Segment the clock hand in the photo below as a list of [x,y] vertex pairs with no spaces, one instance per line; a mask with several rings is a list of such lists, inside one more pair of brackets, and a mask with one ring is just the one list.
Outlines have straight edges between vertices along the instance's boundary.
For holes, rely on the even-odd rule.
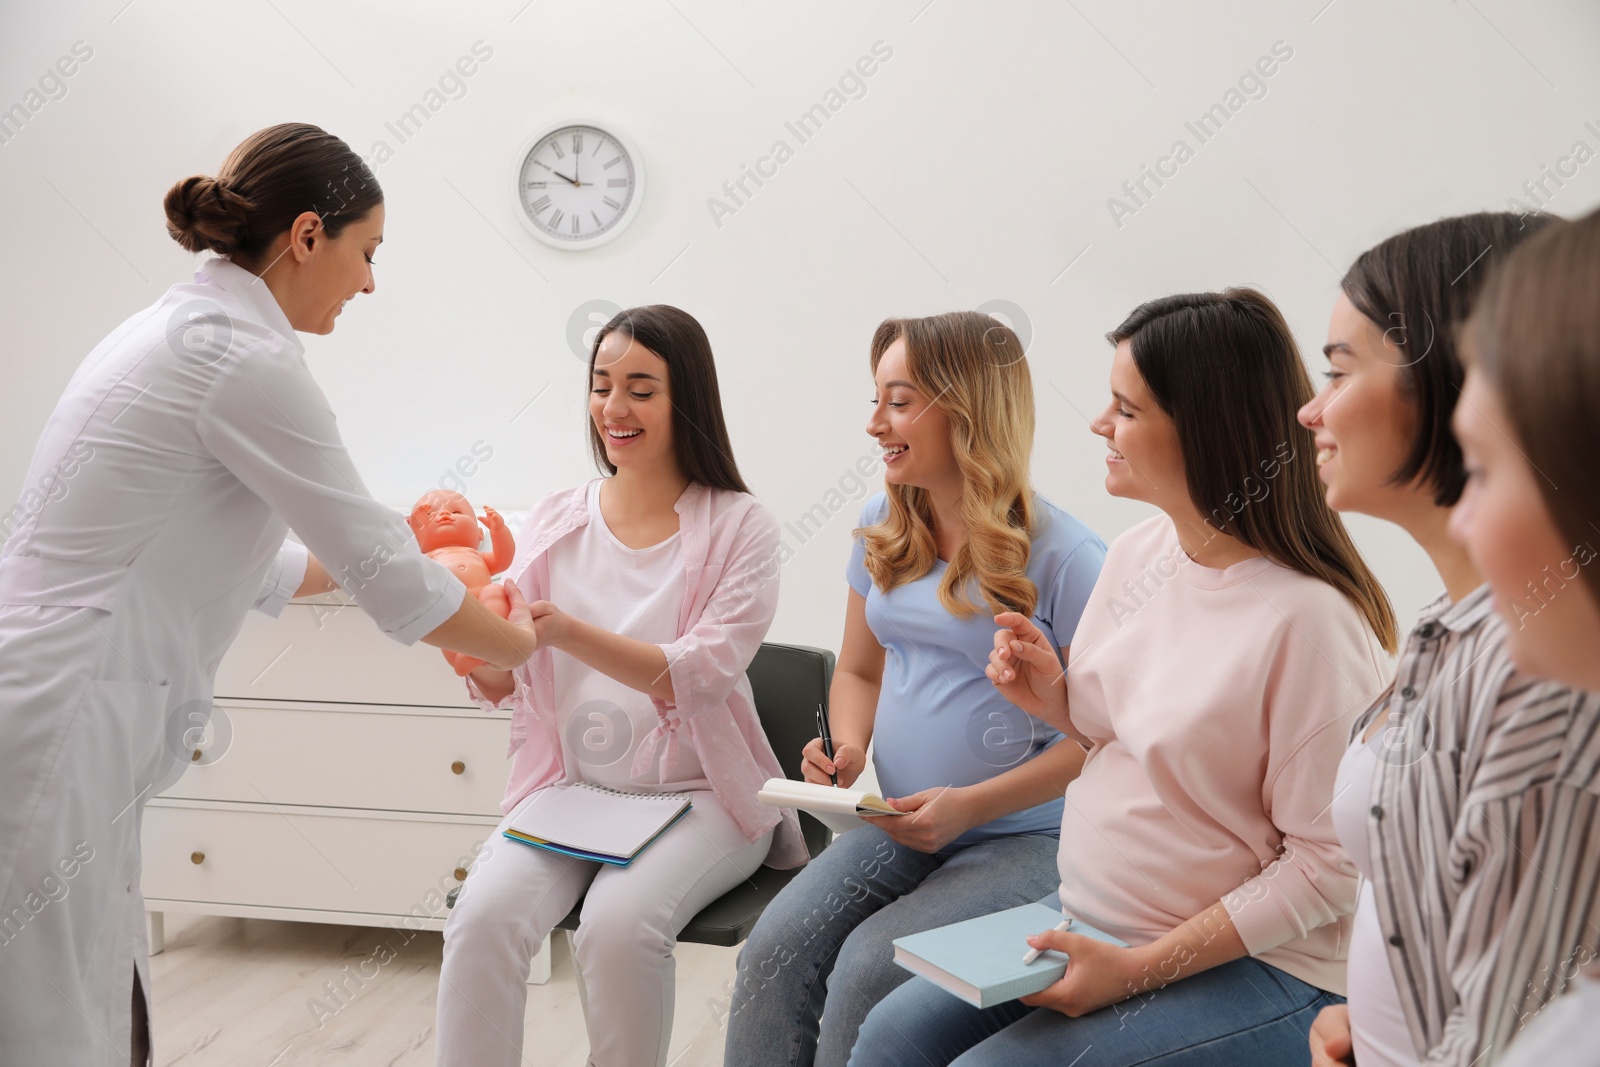
[[570,178],[557,172],[551,171],[557,177],[567,181],[575,186],[581,184],[574,178]]

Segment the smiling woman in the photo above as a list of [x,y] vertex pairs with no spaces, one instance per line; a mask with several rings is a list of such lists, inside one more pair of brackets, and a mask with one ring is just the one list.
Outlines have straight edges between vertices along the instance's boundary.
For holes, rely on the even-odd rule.
[[516,672],[481,667],[469,675],[469,692],[485,706],[511,709],[511,772],[501,810],[512,820],[548,788],[578,781],[630,793],[682,793],[692,798],[688,814],[627,866],[612,866],[515,844],[500,849],[469,873],[445,929],[438,1001],[437,1051],[439,1067],[521,1064],[527,977],[534,949],[581,899],[581,919],[573,942],[591,1048],[588,1064],[664,1064],[673,1024],[674,947],[687,919],[762,866],[793,868],[807,858],[796,815],[756,803],[760,783],[783,773],[756,719],[747,671],[777,607],[778,577],[754,578],[777,549],[777,524],[767,509],[745,490],[728,443],[709,340],[697,320],[678,308],[657,304],[618,312],[594,339],[588,378],[590,436],[596,464],[607,476],[549,494],[536,505],[516,539],[519,553],[508,574],[535,614],[541,649]]
[[[1395,235],[1359,256],[1342,281],[1327,334],[1328,383],[1298,414],[1314,435],[1327,506],[1396,523],[1426,552],[1443,587],[1402,643],[1393,686],[1358,716],[1346,740],[1329,815],[1363,878],[1348,944],[1350,1001],[1320,1014],[1310,1036],[1314,1064],[1321,1067],[1354,1059],[1365,1067],[1480,1063],[1486,1049],[1500,1050],[1567,980],[1568,959],[1596,952],[1600,915],[1594,892],[1600,856],[1594,836],[1600,757],[1585,747],[1598,715],[1593,697],[1525,674],[1482,572],[1446,531],[1467,480],[1462,451],[1451,431],[1464,373],[1456,332],[1491,274],[1530,234],[1563,224],[1549,217],[1522,218],[1506,211],[1445,218]],[[1518,333],[1517,352],[1526,351],[1527,332]]]
[[[275,615],[298,589],[312,590],[320,574],[363,575],[346,589],[386,634],[406,645],[422,639],[511,668],[527,658],[537,641],[524,603],[513,593],[513,623],[487,612],[446,569],[423,557],[408,529],[369,495],[342,442],[336,419],[307,365],[297,331],[327,334],[348,298],[372,290],[371,254],[382,238],[383,198],[375,180],[344,142],[313,125],[286,124],[259,131],[231,153],[217,177],[194,176],[176,183],[165,198],[169,232],[185,249],[220,253],[110,334],[85,358],[44,424],[27,484],[53,486],[72,471],[71,491],[51,492],[21,516],[0,554],[0,828],[0,916],[27,918],[0,954],[0,1062],[140,1065],[148,1059],[149,982],[139,881],[143,803],[190,764],[189,755],[163,742],[194,707],[210,709],[214,675],[250,607]],[[69,895],[42,909],[32,887],[81,847],[97,859],[80,865]],[[291,527],[306,548],[284,542]]]
[[[221,254],[266,282],[296,330],[324,335],[332,331],[334,320],[356,292],[373,292],[372,256],[381,240],[385,216],[382,192],[370,171],[341,140],[306,124],[283,124],[261,130],[240,144],[229,156],[216,177],[193,176],[175,183],[165,197],[168,232],[186,250]],[[325,254],[312,257],[319,244],[326,245]]]

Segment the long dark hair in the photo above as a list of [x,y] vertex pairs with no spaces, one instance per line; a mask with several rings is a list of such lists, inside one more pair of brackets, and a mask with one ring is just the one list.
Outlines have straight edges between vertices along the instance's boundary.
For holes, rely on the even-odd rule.
[[[613,332],[622,333],[661,358],[668,368],[674,453],[680,469],[690,481],[710,487],[749,493],[733,457],[721,405],[718,382],[710,342],[700,323],[688,313],[668,305],[650,305],[620,311],[596,334],[588,364],[591,383],[600,342]],[[617,467],[609,461],[599,429],[588,419],[590,449],[597,466],[608,475],[616,474]]]
[[1340,286],[1355,308],[1384,331],[1386,338],[1400,349],[1400,382],[1405,396],[1415,407],[1419,424],[1409,452],[1389,481],[1396,486],[1419,480],[1434,491],[1434,504],[1449,507],[1459,501],[1466,479],[1461,450],[1451,430],[1451,418],[1465,377],[1454,330],[1466,317],[1491,270],[1518,242],[1547,225],[1553,216],[1484,212],[1438,220],[1394,235],[1360,255],[1345,274]]
[[1174,422],[1183,458],[1190,498],[1208,523],[1282,565],[1333,585],[1357,606],[1387,652],[1397,648],[1397,628],[1389,598],[1356,549],[1339,516],[1324,504],[1324,490],[1309,459],[1314,450],[1312,433],[1297,422],[1297,412],[1315,393],[1293,335],[1278,308],[1264,294],[1249,288],[1231,288],[1221,292],[1174,295],[1143,303],[1107,336],[1113,345],[1128,341],[1135,365],[1161,408]]
[[215,177],[197,175],[175,182],[164,198],[168,232],[182,247],[193,252],[208,251],[248,262],[256,260],[299,215],[309,210],[318,214],[329,238],[337,237],[345,225],[362,219],[384,200],[380,186],[361,158],[342,140],[311,124],[285,123],[258,130],[233,150]]

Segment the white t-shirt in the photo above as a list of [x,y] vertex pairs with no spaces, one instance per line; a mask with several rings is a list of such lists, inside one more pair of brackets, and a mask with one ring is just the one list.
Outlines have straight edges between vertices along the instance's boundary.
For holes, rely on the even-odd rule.
[[1354,1055],[1360,1067],[1415,1067],[1417,1061],[1400,1001],[1375,904],[1366,821],[1370,816],[1372,783],[1384,732],[1380,729],[1368,743],[1358,738],[1349,748],[1339,766],[1331,815],[1337,835],[1362,875],[1348,956],[1348,999]]
[[[549,558],[551,600],[570,615],[614,633],[658,645],[674,641],[684,596],[684,571],[680,531],[654,545],[634,550],[621,543],[606,525],[599,505],[600,480],[596,479],[588,492],[589,523],[551,545]],[[650,697],[590,667],[575,658],[558,652],[553,658],[555,694],[563,758],[569,779],[637,791],[680,791],[711,788],[685,730],[678,731],[678,757],[667,782],[637,781],[631,775],[632,760],[643,738],[658,726],[659,718]]]

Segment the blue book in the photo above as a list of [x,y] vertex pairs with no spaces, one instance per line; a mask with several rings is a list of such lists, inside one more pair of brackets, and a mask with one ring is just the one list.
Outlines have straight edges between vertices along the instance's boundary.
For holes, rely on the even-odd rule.
[[[1044,990],[1063,976],[1069,959],[1066,954],[1048,949],[1029,965],[1021,961],[1030,948],[1025,938],[1051,929],[1069,917],[1044,903],[1032,903],[893,940],[896,963],[979,1008],[987,1008]],[[1070,931],[1126,948],[1127,943],[1074,919]]]

